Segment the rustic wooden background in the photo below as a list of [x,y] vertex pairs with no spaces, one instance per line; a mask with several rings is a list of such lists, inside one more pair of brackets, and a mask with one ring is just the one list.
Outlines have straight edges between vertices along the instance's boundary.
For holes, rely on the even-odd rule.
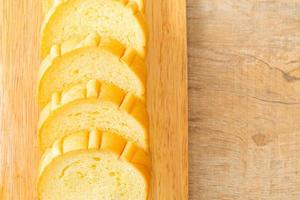
[[300,200],[300,0],[188,0],[188,11],[189,91],[189,141],[190,199],[201,200]]

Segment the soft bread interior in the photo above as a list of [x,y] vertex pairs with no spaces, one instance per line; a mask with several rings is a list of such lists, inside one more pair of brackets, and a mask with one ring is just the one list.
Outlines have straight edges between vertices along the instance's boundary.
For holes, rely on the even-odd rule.
[[141,101],[129,93],[127,94],[115,86],[104,83],[100,86],[98,81],[93,80],[89,81],[86,88],[80,87],[82,86],[75,87],[61,95],[54,95],[51,102],[45,107],[41,113],[39,123],[39,141],[41,149],[44,150],[52,145],[54,141],[75,131],[80,130],[87,130],[91,128],[97,128],[110,131],[117,133],[130,141],[135,141],[141,148],[148,149],[148,131],[148,118],[145,106]]
[[91,128],[98,128],[115,132],[121,135],[127,139],[137,142],[141,147],[146,147],[144,132],[144,128],[131,116],[127,113],[123,111],[119,110],[117,106],[109,102],[103,102],[90,98],[92,99],[79,100],[78,102],[74,102],[64,106],[63,108],[57,110],[43,126],[40,132],[40,140],[42,149],[49,147],[55,140],[60,138],[74,131],[79,130],[85,130]]
[[41,52],[43,58],[48,54],[52,45],[61,43],[73,37],[79,37],[83,39],[85,37],[90,33],[95,31],[104,37],[110,37],[119,41],[129,47],[136,49],[141,56],[145,56],[146,39],[147,41],[145,20],[143,14],[137,9],[137,5],[135,3],[118,0],[67,0],[59,3],[50,10],[45,19],[42,30]]
[[117,156],[110,152],[82,151],[81,152],[71,153],[55,160],[51,165],[44,173],[45,174],[41,180],[40,187],[43,188],[40,194],[42,200],[48,200],[103,200],[145,200],[147,195],[146,192],[147,191],[145,181],[141,174],[131,165],[126,164],[124,161],[118,160]]
[[42,159],[39,179],[38,182],[38,190],[39,198],[45,200],[57,200],[61,199],[68,200],[97,200],[101,199],[110,200],[143,200],[147,199],[149,176],[149,159],[147,154],[132,144],[121,138],[110,133],[103,133],[102,137],[98,132],[93,131],[90,133],[80,132],[67,136],[63,139],[55,142],[52,148],[45,153]]
[[52,93],[59,91],[65,91],[78,84],[86,84],[90,79],[95,79],[111,83],[129,92],[131,92],[143,99],[144,98],[146,83],[146,69],[144,61],[131,49],[127,49],[122,45],[116,41],[99,37],[97,34],[91,34],[84,40],[76,43],[67,48],[63,53],[65,44],[53,46],[51,53],[43,62],[39,70],[39,87],[38,92],[39,106],[44,107],[49,101]]
[[[58,0],[43,0],[43,13],[46,14],[56,2],[56,1],[60,1]],[[134,2],[138,5],[139,9],[139,10],[143,12],[144,10],[144,0],[131,0]]]

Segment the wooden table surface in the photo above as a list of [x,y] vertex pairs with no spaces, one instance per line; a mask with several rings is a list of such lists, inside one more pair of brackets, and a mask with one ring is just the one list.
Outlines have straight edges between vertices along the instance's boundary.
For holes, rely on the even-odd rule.
[[197,200],[300,200],[300,0],[188,0],[188,11],[189,91],[189,175],[190,199]]

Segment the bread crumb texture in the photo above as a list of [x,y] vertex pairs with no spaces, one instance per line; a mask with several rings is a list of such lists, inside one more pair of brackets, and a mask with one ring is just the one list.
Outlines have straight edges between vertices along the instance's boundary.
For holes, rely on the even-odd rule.
[[148,154],[142,149],[116,134],[109,132],[104,132],[97,129],[93,129],[90,131],[82,131],[76,132],[55,141],[52,147],[45,152],[42,158],[40,165],[38,183],[38,193],[39,199],[46,200],[57,200],[61,199],[68,200],[98,200],[102,199],[109,200],[146,200],[148,195],[150,176],[150,162]]
[[145,99],[146,87],[146,81],[147,71],[144,60],[138,55],[134,49],[126,47],[117,41],[109,38],[101,38],[99,34],[95,33],[90,33],[85,39],[81,40],[74,38],[71,40],[65,41],[64,43],[52,46],[50,53],[43,61],[39,69],[38,82],[38,98],[40,107],[42,108],[50,101],[52,93],[65,91],[78,84],[85,85],[89,80],[94,79],[106,82],[113,84],[126,91],[131,92],[143,100]]
[[[43,0],[43,13],[46,14],[51,8],[53,6],[61,1],[62,0]],[[144,12],[145,6],[144,0],[132,0],[132,2],[136,3],[138,7],[141,12]],[[128,0],[122,0],[124,1],[131,2]]]
[[73,37],[83,39],[90,33],[95,32],[99,33],[103,37],[113,38],[119,41],[126,46],[136,49],[140,56],[145,57],[147,40],[147,29],[144,14],[139,10],[137,5],[135,2],[120,0],[68,0],[64,1],[60,1],[52,6],[46,16],[42,26],[41,47],[41,54],[44,59],[50,52],[51,47],[56,44],[59,44],[71,39]]
[[148,115],[145,104],[141,100],[131,93],[127,93],[115,86],[110,84],[100,82],[96,80],[91,80],[84,86],[76,86],[66,92],[53,94],[50,101],[41,112],[40,115],[38,129],[39,145],[43,151],[51,146],[54,141],[72,132],[80,130],[87,130],[91,128],[98,128],[102,130],[114,132],[120,134],[126,139],[137,143],[137,145],[147,150],[148,148]]

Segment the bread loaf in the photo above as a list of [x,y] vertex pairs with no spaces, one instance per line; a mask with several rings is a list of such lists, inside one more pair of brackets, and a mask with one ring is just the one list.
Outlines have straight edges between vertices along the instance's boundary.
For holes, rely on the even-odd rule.
[[65,92],[53,94],[51,100],[41,112],[38,127],[38,136],[40,146],[43,151],[51,146],[55,140],[59,139],[77,130],[87,130],[93,128],[98,128],[102,130],[114,132],[121,135],[126,139],[137,143],[137,145],[147,150],[148,146],[148,117],[145,105],[136,97],[133,94],[125,92],[119,88],[110,84],[100,82],[95,80],[91,80],[84,86],[76,86]]
[[53,45],[62,43],[74,37],[82,39],[86,37],[90,33],[95,32],[99,33],[102,37],[106,37],[118,40],[127,47],[134,48],[143,58],[145,54],[147,39],[147,34],[145,21],[143,13],[139,10],[137,5],[135,2],[120,0],[63,0],[65,1],[60,1],[52,6],[46,16],[42,26],[41,47],[41,52],[43,59],[49,54],[50,50]]
[[46,200],[102,200],[146,200],[148,195],[150,161],[147,153],[138,147],[133,143],[129,142],[117,135],[107,132],[102,132],[95,129],[89,132],[85,131],[75,132],[59,140],[55,141],[52,147],[46,151],[42,158],[40,166],[38,182],[38,193],[39,199]]
[[[55,3],[58,3],[62,0],[43,0],[43,13],[46,14],[51,8],[51,7],[55,5]],[[144,10],[144,0],[131,0],[134,2],[138,5],[139,9],[139,10],[143,12]]]
[[50,99],[52,93],[65,91],[78,84],[85,85],[89,80],[94,79],[104,82],[111,83],[128,92],[131,92],[141,99],[144,99],[146,90],[146,76],[147,70],[143,59],[133,49],[127,48],[117,41],[110,39],[102,38],[96,33],[91,33],[83,40],[74,40],[67,41],[61,44],[55,45],[51,48],[51,52],[43,61],[39,70],[38,99],[40,107],[43,108]]

